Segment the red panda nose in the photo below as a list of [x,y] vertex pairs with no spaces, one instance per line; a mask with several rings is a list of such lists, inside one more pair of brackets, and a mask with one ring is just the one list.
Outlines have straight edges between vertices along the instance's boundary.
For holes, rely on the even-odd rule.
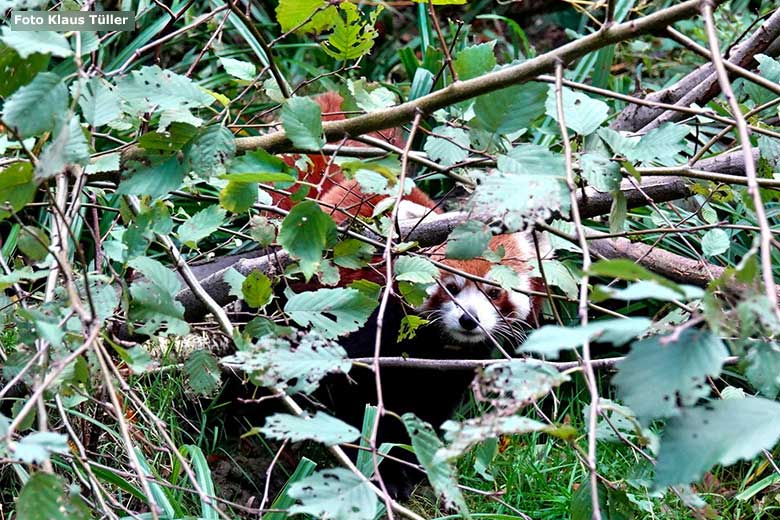
[[466,313],[465,313],[460,316],[459,321],[460,326],[465,330],[470,331],[476,329],[479,325],[477,321]]

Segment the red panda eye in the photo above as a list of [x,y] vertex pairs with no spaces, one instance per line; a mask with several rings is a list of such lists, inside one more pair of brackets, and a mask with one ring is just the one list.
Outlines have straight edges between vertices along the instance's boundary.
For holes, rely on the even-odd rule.
[[496,288],[492,288],[487,291],[487,296],[491,299],[496,299],[500,297],[502,292],[500,289]]
[[454,295],[458,294],[460,292],[460,288],[457,284],[450,282],[445,285],[446,290],[451,294]]

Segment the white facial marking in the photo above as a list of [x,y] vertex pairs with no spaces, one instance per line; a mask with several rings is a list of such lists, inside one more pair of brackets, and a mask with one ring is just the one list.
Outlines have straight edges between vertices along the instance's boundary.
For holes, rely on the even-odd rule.
[[[452,299],[443,303],[441,310],[441,321],[446,331],[452,338],[461,343],[477,343],[485,340],[487,335],[491,333],[501,318],[493,304],[474,283],[467,283],[464,278],[456,276],[445,279],[443,282],[452,294]],[[450,285],[457,290],[452,291]]]

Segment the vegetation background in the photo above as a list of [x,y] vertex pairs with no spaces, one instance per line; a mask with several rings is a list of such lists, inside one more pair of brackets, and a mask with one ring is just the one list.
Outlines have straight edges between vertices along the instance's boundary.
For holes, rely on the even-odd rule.
[[[780,493],[776,443],[780,437],[780,311],[777,292],[780,166],[780,14],[773,1],[627,0],[510,1],[146,0],[88,1],[0,0],[0,9],[129,10],[137,16],[135,32],[18,32],[0,28],[0,321],[0,518],[35,519],[128,518],[403,518],[586,519],[779,518]],[[512,290],[518,278],[485,248],[492,234],[522,229],[548,233],[557,258],[538,263],[535,272],[546,280],[545,325],[508,350],[535,359],[462,360],[480,390],[439,433],[406,415],[412,446],[430,480],[401,504],[369,480],[386,446],[376,446],[375,428],[383,404],[367,408],[362,432],[321,411],[313,416],[299,407],[325,374],[353,367],[337,339],[366,325],[372,313],[396,289],[413,306],[440,274],[425,247],[446,242],[449,258],[485,257],[496,264],[485,282]],[[311,160],[339,167],[366,191],[387,197],[370,219],[339,227],[312,199],[318,187],[298,178]],[[396,228],[394,206],[410,179],[441,203],[447,215],[436,223]],[[389,276],[385,284],[339,284],[339,269],[366,269],[369,264]],[[321,112],[313,97],[329,90],[343,95],[343,122]],[[279,305],[278,292],[292,279],[317,280],[324,288],[291,294]],[[370,133],[400,127],[408,144],[401,148]],[[438,363],[373,357],[363,365]],[[354,463],[343,454],[348,446],[363,448]],[[412,315],[404,322],[410,335],[422,322]]]

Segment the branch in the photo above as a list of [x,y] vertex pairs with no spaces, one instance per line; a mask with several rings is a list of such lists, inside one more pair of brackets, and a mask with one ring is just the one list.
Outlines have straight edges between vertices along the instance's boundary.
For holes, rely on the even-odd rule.
[[[714,64],[708,62],[684,77],[672,86],[647,96],[647,100],[686,106],[696,104],[702,106],[719,94],[720,90]],[[748,39],[733,49],[727,61],[741,68],[750,68],[755,64],[754,56],[767,50],[780,35],[780,9],[772,14]],[[681,113],[653,107],[630,105],[620,113],[611,126],[613,129],[629,131],[647,131],[664,121],[677,121],[685,117]]]

